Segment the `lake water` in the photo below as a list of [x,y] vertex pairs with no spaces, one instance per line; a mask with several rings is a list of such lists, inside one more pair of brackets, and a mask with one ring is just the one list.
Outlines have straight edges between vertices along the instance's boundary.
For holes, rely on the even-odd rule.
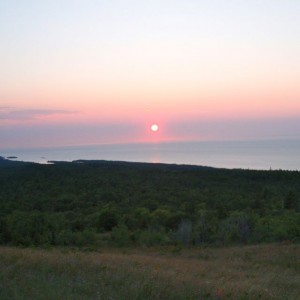
[[179,142],[134,144],[104,145],[95,145],[64,147],[48,148],[22,149],[0,150],[0,157],[17,156],[19,160],[46,163],[50,160],[69,161],[80,159],[95,159],[121,161],[164,163],[187,164],[227,168],[266,169],[300,170],[300,140],[266,140],[262,141],[213,141],[191,142]]

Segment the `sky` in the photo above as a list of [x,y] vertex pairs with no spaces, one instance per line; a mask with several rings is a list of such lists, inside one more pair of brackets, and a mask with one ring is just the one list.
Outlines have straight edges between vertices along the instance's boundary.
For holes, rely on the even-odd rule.
[[[84,0],[0,0],[0,149],[11,148],[141,142],[155,142],[190,140],[218,140],[300,138],[300,0],[208,0],[154,0],[150,1],[126,0]],[[158,131],[150,130],[153,123],[158,125]]]

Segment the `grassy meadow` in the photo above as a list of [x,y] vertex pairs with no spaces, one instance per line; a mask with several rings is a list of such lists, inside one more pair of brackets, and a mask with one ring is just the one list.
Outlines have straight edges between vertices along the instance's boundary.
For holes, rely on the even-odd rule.
[[135,299],[284,299],[291,300],[300,298],[300,246],[293,244],[266,245],[220,248],[185,248],[167,247],[151,249],[133,249],[125,250],[109,249],[92,252],[81,251],[68,248],[62,249],[55,248],[46,250],[42,249],[26,248],[0,247],[0,299]]

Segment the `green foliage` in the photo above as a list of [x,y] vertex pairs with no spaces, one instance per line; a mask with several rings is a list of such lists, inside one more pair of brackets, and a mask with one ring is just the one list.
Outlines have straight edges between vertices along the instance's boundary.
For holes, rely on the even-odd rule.
[[48,219],[43,213],[35,211],[28,213],[19,211],[15,211],[6,217],[6,233],[7,238],[17,245],[26,245],[24,246],[33,245],[42,245],[51,244],[53,241],[53,233],[51,224]]
[[128,227],[133,230],[134,229],[138,228],[140,229],[144,229],[148,227],[150,223],[151,217],[151,215],[149,209],[142,207],[137,207],[139,208],[135,208],[132,212],[126,216],[125,221]]
[[135,233],[135,239],[137,244],[139,245],[151,247],[152,246],[158,246],[167,245],[171,243],[171,239],[169,235],[163,230],[141,230],[136,232]]
[[98,215],[97,226],[97,228],[100,232],[102,228],[103,229],[106,231],[111,231],[113,227],[117,226],[120,218],[116,208],[109,205],[108,205],[101,209]]
[[185,245],[218,244],[241,244],[289,240],[296,241],[300,239],[299,227],[300,172],[235,170],[218,169],[190,166],[95,161],[78,163],[60,163],[52,165],[24,164],[1,164],[0,169],[0,243],[20,245],[55,245],[78,246],[89,244],[98,244],[105,235],[105,243],[110,241],[119,246],[125,246],[133,244],[151,245],[177,243]]
[[224,244],[230,244],[235,242],[242,243],[247,243],[251,237],[252,231],[252,226],[250,218],[245,212],[232,212],[231,215],[220,223],[220,228],[218,232],[218,239]]
[[171,212],[166,208],[159,208],[155,210],[151,213],[151,223],[152,223],[154,227],[158,227],[159,228],[161,227],[165,227],[169,220],[171,216]]
[[77,247],[86,246],[91,246],[96,244],[96,235],[94,231],[89,230],[89,229],[77,232],[72,232],[71,230],[67,229],[68,230],[63,230],[58,234],[57,241],[57,245],[66,246],[79,246]]
[[284,208],[286,209],[290,209],[299,210],[299,199],[294,192],[290,191],[289,192],[285,198],[284,201]]
[[112,229],[111,236],[112,240],[114,245],[120,247],[127,247],[131,245],[132,243],[132,236],[126,225],[122,224],[118,226],[117,226]]
[[218,233],[218,226],[219,224],[218,215],[217,211],[208,211],[210,210],[201,209],[197,214],[197,219],[195,223],[193,236],[194,234],[194,241],[196,245],[199,245],[205,243],[210,243],[214,241],[216,237],[217,231]]
[[287,240],[292,241],[300,241],[300,217],[298,213],[291,211],[289,212],[280,212],[276,214],[263,217],[259,219],[255,228],[255,238],[257,242],[275,242]]

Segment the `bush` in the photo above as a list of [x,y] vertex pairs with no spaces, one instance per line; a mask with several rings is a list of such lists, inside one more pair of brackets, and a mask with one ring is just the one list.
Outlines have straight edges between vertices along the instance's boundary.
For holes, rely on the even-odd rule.
[[37,211],[27,212],[15,211],[6,217],[6,234],[8,238],[13,244],[26,246],[33,245],[44,245],[53,243],[53,233],[51,230],[51,225],[49,219],[46,214]]
[[279,215],[270,215],[263,218],[259,219],[256,225],[255,230],[254,236],[257,242],[277,242],[287,240],[296,241],[300,241],[300,220],[299,213],[295,213],[294,211],[289,211]]
[[195,245],[199,245],[205,243],[209,243],[215,241],[215,239],[218,228],[219,221],[217,217],[217,211],[211,211],[202,209],[198,213],[198,219],[194,227],[193,232],[193,237]]
[[132,236],[126,225],[122,224],[118,226],[113,228],[111,234],[112,243],[118,247],[126,247],[131,245],[132,243]]
[[97,225],[98,231],[102,231],[100,230],[103,229],[106,231],[111,231],[113,227],[117,226],[119,221],[120,217],[117,211],[114,207],[109,206],[105,206],[100,212],[98,216]]
[[153,246],[162,245],[166,245],[170,244],[172,240],[171,239],[169,235],[164,231],[162,230],[158,231],[150,230],[146,230],[142,231],[137,231],[135,234],[135,238],[138,244],[144,246],[150,247]]
[[81,231],[77,232],[73,232],[70,230],[62,230],[58,235],[57,240],[57,244],[63,246],[79,246],[77,247],[84,246],[88,246],[95,245],[96,243],[96,235],[94,231],[88,230]]
[[251,220],[250,216],[243,212],[233,212],[229,217],[220,223],[218,235],[218,239],[222,244],[241,243],[247,243],[250,239],[252,231],[252,227]]

